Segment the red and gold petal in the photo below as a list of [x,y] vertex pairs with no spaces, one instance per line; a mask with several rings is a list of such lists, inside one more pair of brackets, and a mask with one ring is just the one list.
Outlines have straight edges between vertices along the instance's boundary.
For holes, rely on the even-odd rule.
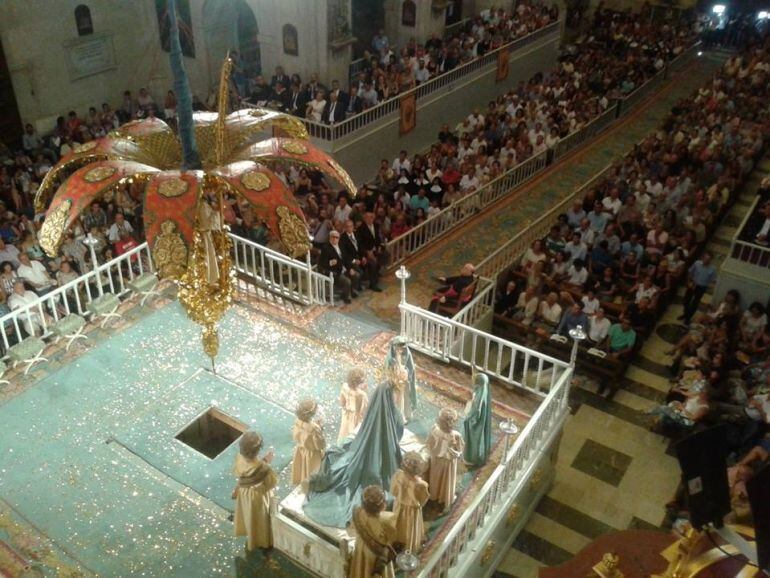
[[143,215],[147,242],[151,249],[158,273],[161,278],[179,279],[187,268],[187,260],[193,241],[197,203],[202,191],[204,175],[203,171],[165,171],[150,178],[145,189],[144,211]]
[[316,169],[344,186],[353,198],[357,193],[357,188],[349,175],[331,156],[314,146],[310,142],[297,139],[285,138],[271,138],[250,145],[242,149],[232,156],[235,161],[249,160],[271,162],[283,162],[292,163]]
[[64,181],[72,172],[89,163],[106,160],[122,160],[135,162],[151,166],[157,166],[158,159],[150,152],[146,150],[138,143],[120,137],[106,137],[73,146],[72,152],[62,158],[45,176],[35,196],[35,211],[41,212],[46,210],[57,184]]
[[179,166],[181,159],[181,145],[173,130],[163,121],[157,118],[147,118],[129,122],[112,131],[109,136],[126,140],[137,144],[145,154],[149,155],[152,160],[151,164],[162,169],[167,169]]
[[[304,215],[292,191],[268,168],[252,161],[240,161],[216,169],[210,173],[225,182],[228,187],[249,203],[258,219],[264,221],[271,233],[279,238],[289,253],[295,256],[304,254],[309,248],[309,240]],[[287,230],[287,222],[291,222],[294,229]]]
[[50,205],[40,233],[40,243],[44,250],[52,257],[56,255],[61,244],[64,234],[93,201],[102,197],[105,193],[127,178],[140,176],[158,171],[154,167],[135,162],[106,160],[91,163],[75,171],[58,189]]

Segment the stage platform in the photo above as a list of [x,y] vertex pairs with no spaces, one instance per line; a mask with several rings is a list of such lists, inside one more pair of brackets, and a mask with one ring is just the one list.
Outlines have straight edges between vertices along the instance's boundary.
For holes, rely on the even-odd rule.
[[[86,575],[135,576],[194,576],[235,575],[236,566],[286,576],[307,575],[279,554],[243,559],[243,542],[232,537],[232,465],[238,444],[233,442],[211,457],[217,448],[194,449],[183,442],[185,429],[212,409],[233,426],[257,429],[275,449],[275,467],[281,472],[277,498],[283,501],[294,489],[289,485],[293,410],[299,399],[311,395],[318,400],[328,442],[335,441],[339,422],[337,396],[346,371],[355,364],[368,368],[372,387],[391,334],[369,319],[354,318],[329,309],[291,318],[242,304],[233,308],[221,324],[221,349],[215,376],[200,348],[198,327],[187,320],[178,303],[172,302],[156,311],[148,309],[127,317],[133,321],[88,342],[87,347],[38,370],[35,381],[1,392],[2,441],[0,460],[0,574],[22,564],[33,566],[44,576],[70,569]],[[420,408],[409,427],[418,439],[424,439],[442,405],[462,411],[470,392],[463,386],[470,378],[453,369],[437,365],[418,356]],[[484,471],[463,472],[458,509],[472,494]],[[521,410],[498,405],[497,415],[516,416],[522,427],[535,402],[523,400]],[[456,512],[430,522],[431,536],[438,537]]]

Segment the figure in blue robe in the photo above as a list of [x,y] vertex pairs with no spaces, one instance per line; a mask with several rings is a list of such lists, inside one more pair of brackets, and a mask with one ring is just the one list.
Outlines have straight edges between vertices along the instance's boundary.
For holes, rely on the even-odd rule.
[[486,463],[491,451],[492,438],[491,431],[492,426],[491,399],[491,391],[488,376],[480,372],[474,379],[474,390],[472,399],[466,412],[462,429],[465,442],[464,461],[473,466],[480,466]]
[[[399,336],[392,339],[384,363],[384,368],[387,378],[394,381],[394,395],[396,404],[401,411],[405,422],[410,421],[417,406],[416,373],[413,358],[406,339]],[[405,381],[400,380],[396,375],[400,372],[405,372]]]
[[394,402],[390,382],[386,381],[378,386],[372,394],[367,412],[357,434],[343,442],[342,446],[332,446],[325,454],[319,471],[309,479],[309,489],[306,502],[303,507],[304,514],[318,524],[344,529],[350,521],[354,506],[360,505],[360,494],[367,486],[376,485],[389,489],[392,476],[398,471],[401,463],[401,451],[399,443],[404,431],[403,417]]

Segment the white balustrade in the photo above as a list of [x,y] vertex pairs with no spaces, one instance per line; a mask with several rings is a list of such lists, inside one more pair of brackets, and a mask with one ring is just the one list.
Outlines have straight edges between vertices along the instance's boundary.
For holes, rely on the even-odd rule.
[[333,304],[333,279],[314,270],[308,254],[304,263],[283,254],[236,235],[229,234],[233,243],[234,265],[239,275],[248,277],[256,285],[283,297],[306,305],[315,304]]
[[519,387],[539,396],[545,396],[569,365],[565,362],[459,322],[403,302],[399,305],[401,316],[401,332],[415,349],[445,361],[453,361],[485,373],[509,385]]
[[464,576],[464,564],[478,564],[478,552],[482,550],[486,536],[506,515],[511,505],[516,503],[519,498],[532,499],[524,494],[535,476],[539,460],[559,435],[568,412],[568,399],[572,370],[568,365],[558,375],[548,393],[498,465],[446,535],[442,537],[440,546],[427,559],[416,574],[420,578],[436,577],[451,578]]
[[108,292],[120,297],[130,292],[129,283],[135,278],[143,274],[154,270],[149,249],[146,242],[131,250],[107,262],[69,282],[39,297],[35,302],[13,310],[0,318],[0,344],[5,354],[9,347],[19,342],[29,334],[44,338],[51,336],[51,327],[64,316],[74,313],[87,318],[91,315],[87,308],[89,303],[100,296],[99,283],[104,293]]
[[508,51],[512,53],[548,35],[558,36],[561,28],[561,22],[557,21],[505,45],[471,61],[433,78],[407,91],[403,92],[341,122],[331,125],[319,123],[306,119],[300,119],[306,126],[310,136],[321,140],[336,141],[379,119],[392,115],[399,111],[401,98],[411,93],[415,94],[418,100],[439,91],[463,78],[487,67],[496,66],[498,55],[501,51]]

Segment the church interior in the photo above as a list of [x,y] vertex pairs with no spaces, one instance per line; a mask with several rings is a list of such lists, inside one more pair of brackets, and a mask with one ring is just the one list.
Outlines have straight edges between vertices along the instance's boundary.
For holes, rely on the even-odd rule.
[[770,575],[770,7],[766,0],[318,0],[3,0],[0,21],[0,577],[90,576],[403,578],[759,578]]

